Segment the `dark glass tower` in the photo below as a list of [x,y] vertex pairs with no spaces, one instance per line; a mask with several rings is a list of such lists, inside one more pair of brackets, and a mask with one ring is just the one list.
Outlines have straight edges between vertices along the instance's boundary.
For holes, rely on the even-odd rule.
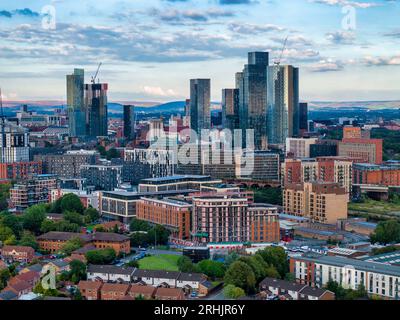
[[243,131],[243,135],[245,138],[245,129],[254,129],[254,138],[255,148],[258,150],[264,150],[268,148],[267,137],[266,119],[267,91],[267,69],[269,62],[269,56],[268,52],[252,52],[248,54],[248,64],[244,66],[243,72],[236,74],[236,85],[239,89],[239,111],[240,127]]
[[90,137],[107,136],[108,134],[108,113],[107,98],[108,84],[97,83],[95,84],[85,84],[85,105],[87,112],[87,132]]
[[308,130],[308,103],[300,103],[299,106],[299,128],[300,132],[307,132]]
[[239,128],[239,89],[222,89],[222,125],[224,129],[228,129],[233,130]]
[[202,129],[211,129],[211,123],[210,102],[211,98],[210,79],[192,79],[190,82],[190,113],[191,129],[197,132],[198,135],[200,135]]
[[134,106],[132,105],[124,105],[124,137],[128,139],[134,139],[135,137],[135,117]]

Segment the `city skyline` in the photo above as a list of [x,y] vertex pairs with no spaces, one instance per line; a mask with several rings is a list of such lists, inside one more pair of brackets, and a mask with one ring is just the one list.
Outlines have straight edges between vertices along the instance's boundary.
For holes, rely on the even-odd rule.
[[[291,1],[215,0],[204,1],[185,0],[113,1],[98,3],[88,0],[77,6],[77,1],[17,1],[1,4],[0,11],[0,33],[4,41],[0,53],[0,82],[3,89],[4,100],[66,100],[65,85],[65,75],[75,68],[84,68],[87,74],[86,84],[95,72],[99,61],[104,63],[99,76],[102,82],[110,83],[109,101],[153,101],[166,102],[188,98],[190,92],[189,79],[208,78],[212,79],[211,94],[212,101],[221,101],[221,89],[235,87],[234,74],[241,70],[246,61],[247,52],[258,51],[269,51],[271,64],[279,58],[284,40],[288,36],[287,46],[282,55],[282,64],[289,64],[300,68],[300,101],[400,100],[397,83],[400,72],[400,58],[398,49],[399,33],[396,10],[400,5],[395,1],[370,0],[350,1],[311,0]],[[41,10],[50,4],[55,8],[55,30],[43,28],[42,22],[50,13]],[[341,12],[345,5],[354,7],[354,22],[352,12]],[[349,26],[355,30],[346,30],[346,22]]]

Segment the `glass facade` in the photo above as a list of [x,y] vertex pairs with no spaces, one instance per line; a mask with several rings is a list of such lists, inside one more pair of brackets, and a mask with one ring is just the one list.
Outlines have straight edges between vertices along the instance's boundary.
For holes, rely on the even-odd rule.
[[107,136],[108,134],[108,115],[107,98],[108,84],[96,83],[98,84],[85,84],[85,104],[87,112],[87,116],[86,120],[87,124],[87,132],[90,137]]
[[84,69],[75,69],[73,75],[67,75],[67,103],[69,119],[69,128],[71,137],[82,137],[86,135],[86,119],[84,101]]
[[190,82],[190,111],[191,129],[195,131],[200,134],[201,129],[211,129],[211,115],[210,111],[211,89],[211,83],[210,79],[192,79]]

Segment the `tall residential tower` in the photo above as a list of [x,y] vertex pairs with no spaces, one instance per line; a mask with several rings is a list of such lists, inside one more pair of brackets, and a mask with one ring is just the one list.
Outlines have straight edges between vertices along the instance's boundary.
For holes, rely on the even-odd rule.
[[200,135],[202,129],[211,129],[210,99],[211,101],[211,90],[210,79],[191,79],[190,82],[190,113],[191,129],[197,132],[198,135]]
[[82,137],[86,136],[86,115],[84,101],[84,69],[74,69],[74,73],[70,75],[67,75],[67,102],[69,121],[69,133],[71,137]]

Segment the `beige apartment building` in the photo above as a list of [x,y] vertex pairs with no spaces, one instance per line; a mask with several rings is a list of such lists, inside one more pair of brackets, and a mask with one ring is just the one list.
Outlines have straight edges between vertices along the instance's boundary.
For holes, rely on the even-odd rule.
[[307,217],[313,222],[316,222],[330,224],[336,224],[338,219],[347,219],[348,201],[348,195],[345,188],[336,183],[324,182],[310,182],[312,183],[294,184],[290,184],[286,185],[283,194],[283,202],[284,212],[290,214],[298,216]]

